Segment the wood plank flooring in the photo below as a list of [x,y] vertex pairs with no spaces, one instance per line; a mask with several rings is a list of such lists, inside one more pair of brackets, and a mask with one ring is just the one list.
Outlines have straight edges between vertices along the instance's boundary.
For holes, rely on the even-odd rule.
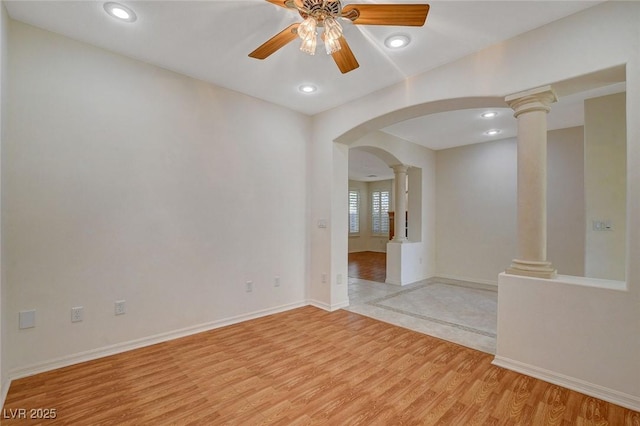
[[[141,425],[307,425],[314,424],[347,425],[640,425],[640,414],[584,395],[491,365],[492,356],[484,353],[345,311],[327,312],[311,306],[297,309],[18,380],[12,383],[4,408],[2,424]],[[47,408],[56,410],[57,418],[50,420],[6,419],[19,408]]]
[[384,283],[386,280],[386,253],[366,251],[367,252],[359,252],[349,253],[348,258],[348,277],[357,278],[371,281]]

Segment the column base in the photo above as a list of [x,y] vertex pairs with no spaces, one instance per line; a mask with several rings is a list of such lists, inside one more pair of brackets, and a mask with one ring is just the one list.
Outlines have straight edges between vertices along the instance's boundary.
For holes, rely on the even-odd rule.
[[557,277],[557,270],[552,266],[551,262],[543,261],[530,261],[514,259],[510,267],[505,270],[507,274],[526,276],[547,279],[551,279]]

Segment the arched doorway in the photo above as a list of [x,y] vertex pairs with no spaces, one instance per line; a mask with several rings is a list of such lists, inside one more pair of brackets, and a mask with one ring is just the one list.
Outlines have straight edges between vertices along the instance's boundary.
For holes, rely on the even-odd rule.
[[[456,341],[454,334],[468,333],[474,339],[479,332],[483,332],[483,341],[477,347],[488,352],[494,351],[491,342],[495,342],[495,332],[488,332],[478,327],[472,327],[454,317],[453,308],[431,315],[428,310],[422,310],[419,304],[430,299],[440,301],[450,298],[449,290],[458,283],[436,283],[428,280],[437,275],[435,265],[436,246],[435,239],[436,156],[434,151],[399,138],[383,131],[375,130],[362,135],[344,146],[350,159],[353,154],[367,153],[373,155],[389,167],[400,164],[408,166],[407,191],[415,191],[408,199],[408,222],[412,228],[406,232],[407,243],[387,243],[388,269],[384,280],[386,284],[361,286],[357,289],[349,288],[349,298],[353,303],[349,310],[390,322],[400,324],[430,334]],[[465,289],[475,298],[484,288]],[[396,270],[397,280],[387,278],[392,269]],[[403,288],[389,286],[388,283],[408,286]],[[458,307],[467,309],[466,299]],[[454,103],[444,102],[439,104],[451,107]],[[353,189],[353,182],[349,182],[347,190]],[[346,141],[353,135],[338,140]],[[479,106],[472,102],[469,108]],[[441,112],[433,109],[431,113]],[[414,214],[411,209],[417,209]],[[384,125],[391,124],[383,121]],[[395,189],[393,183],[390,188]]]
[[[349,247],[350,258],[359,260],[360,265],[351,263],[349,276],[380,282],[402,285],[425,278],[423,267],[425,255],[423,240],[423,190],[422,162],[414,160],[411,164],[404,163],[390,151],[394,150],[393,146],[387,150],[376,146],[368,145],[363,143],[352,147],[349,152]],[[402,175],[398,176],[398,166],[402,166]]]
[[390,166],[398,161],[385,151],[363,147],[349,149],[349,208],[348,275],[350,284],[362,280],[382,283],[386,282],[386,258],[387,244],[390,238],[390,226],[389,213],[392,209],[393,185],[394,173]]

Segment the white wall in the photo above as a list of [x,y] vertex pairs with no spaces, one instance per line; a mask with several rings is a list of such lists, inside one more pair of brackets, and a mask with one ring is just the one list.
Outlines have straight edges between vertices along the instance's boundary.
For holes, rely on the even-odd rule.
[[[602,97],[585,100],[585,178],[587,219],[586,224],[586,264],[587,276],[606,279],[625,280],[626,226],[626,156],[627,146],[625,112],[625,93],[621,93]],[[612,230],[598,231],[593,229],[593,221],[611,222]]]
[[[422,168],[414,167],[410,167],[407,174],[408,192],[408,199],[407,212],[408,216],[407,235],[409,241],[422,242],[423,233],[422,224],[422,209],[423,205],[422,200],[422,184],[423,180],[422,173],[423,173]],[[434,171],[430,169],[430,174],[433,175]]]
[[[0,2],[0,165],[4,162],[4,157],[2,149],[6,128],[5,124],[6,106],[6,98],[5,94],[8,80],[7,73],[8,62],[7,58],[8,50],[8,16],[4,4]],[[5,271],[3,259],[4,234],[1,230],[5,226],[0,226],[0,405],[4,406],[4,402],[8,388],[8,376],[5,362],[7,345],[6,342],[6,322],[3,318],[5,310],[6,298]],[[4,185],[2,177],[2,167],[0,166],[0,188]],[[0,197],[0,224],[3,223],[1,206],[2,206],[1,195]]]
[[[339,291],[332,291],[330,304],[327,306],[320,306],[326,309],[333,310],[348,306],[348,302],[343,295],[348,292],[348,216],[349,215],[345,214],[338,218],[332,218],[332,223],[329,229],[331,237],[331,245],[346,254],[344,257],[331,259],[331,269],[332,273],[327,281],[334,283]],[[332,191],[333,199],[331,205],[335,206],[347,214],[348,211],[348,156],[349,150],[347,146],[337,144],[332,146],[333,163],[334,167],[331,176],[333,180],[332,185]]]
[[617,282],[559,275],[556,279],[548,280],[501,274],[499,280],[498,305],[497,347],[495,364],[636,410],[640,409],[640,385],[638,370],[640,335],[638,331],[638,300]]
[[547,174],[547,257],[562,275],[585,276],[585,237],[584,226],[585,222],[584,153],[584,128],[580,126],[566,129],[550,131],[547,136],[547,157],[548,161]]
[[[304,115],[16,22],[10,22],[9,72],[12,77],[8,94],[9,118],[3,145],[3,228],[7,299],[3,318],[10,347],[3,365],[16,376],[133,345],[167,337],[173,332],[188,332],[304,304],[307,250],[307,153],[310,119]],[[36,309],[36,328],[18,331],[18,310]],[[70,308],[84,306],[84,322],[70,323]],[[114,300],[126,299],[127,315],[114,317]],[[245,293],[245,280],[253,280],[254,292]],[[280,287],[274,287],[274,277],[280,276]]]
[[496,284],[498,275],[510,264],[516,249],[516,145],[513,139],[503,140],[436,151],[436,239],[437,243],[436,260],[438,276],[457,279]]
[[[515,138],[436,151],[437,211],[437,275],[444,277],[497,285],[497,277],[511,262],[517,250],[517,216],[516,212],[517,170],[517,148]],[[582,127],[548,131],[548,253],[548,258],[561,273],[569,275],[584,275],[584,241],[583,134]]]

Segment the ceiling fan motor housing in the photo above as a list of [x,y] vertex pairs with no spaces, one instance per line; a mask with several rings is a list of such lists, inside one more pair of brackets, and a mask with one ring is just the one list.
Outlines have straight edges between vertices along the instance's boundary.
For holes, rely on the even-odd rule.
[[314,0],[302,0],[302,8],[298,8],[300,15],[305,19],[309,16],[314,17],[320,26],[326,17],[340,18],[342,14],[342,6],[340,1]]

